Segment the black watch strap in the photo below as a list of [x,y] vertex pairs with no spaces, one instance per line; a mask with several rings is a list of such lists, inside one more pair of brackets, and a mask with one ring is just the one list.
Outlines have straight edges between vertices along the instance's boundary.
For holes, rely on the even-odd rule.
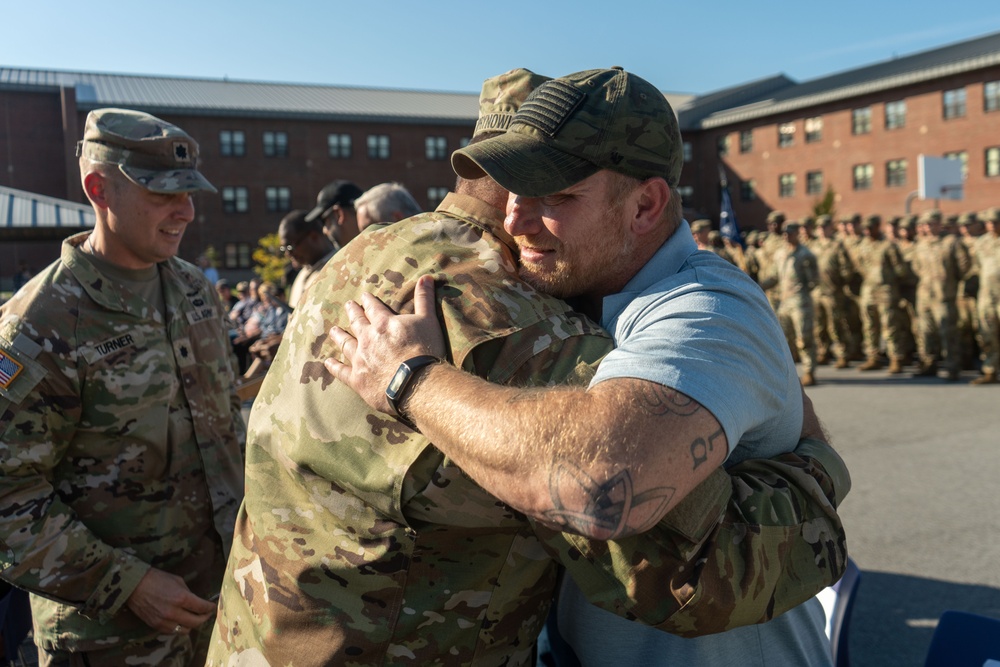
[[420,370],[430,365],[441,361],[440,358],[430,355],[421,355],[406,360],[401,363],[390,381],[385,391],[386,398],[396,418],[415,430],[415,425],[401,411],[399,407],[412,387],[412,383],[415,377]]

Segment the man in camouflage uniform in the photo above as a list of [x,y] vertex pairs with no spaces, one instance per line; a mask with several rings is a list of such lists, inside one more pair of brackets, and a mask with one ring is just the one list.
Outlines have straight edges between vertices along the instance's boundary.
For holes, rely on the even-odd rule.
[[[680,136],[672,110],[653,85],[615,68],[581,72],[542,84],[517,112],[506,133],[456,151],[452,163],[459,175],[482,179],[484,171],[518,195],[510,200],[505,226],[520,246],[521,275],[551,293],[580,297],[580,303],[616,324],[616,349],[603,360],[589,389],[565,387],[532,390],[491,384],[426,354],[445,354],[435,307],[435,281],[423,275],[416,285],[414,315],[396,316],[373,296],[344,306],[359,341],[337,327],[331,334],[346,355],[344,362],[328,359],[326,368],[361,391],[368,404],[410,419],[470,475],[507,503],[553,525],[566,527],[623,556],[622,564],[643,562],[611,545],[643,536],[700,475],[718,471],[731,444],[736,450],[732,463],[753,446],[751,432],[720,425],[699,400],[647,377],[646,371],[692,363],[672,380],[692,391],[700,381],[712,391],[733,386],[725,376],[739,368],[740,390],[755,394],[763,383],[775,403],[744,401],[755,422],[778,426],[766,447],[793,447],[798,435],[802,391],[778,323],[759,289],[737,268],[697,248],[682,217],[676,187],[681,165]],[[572,626],[599,646],[586,658],[599,664],[647,664],[630,654],[646,648],[654,661],[681,664],[736,664],[754,637],[762,637],[776,664],[830,664],[821,626],[805,619],[816,607],[808,602],[765,624],[686,641],[642,627],[579,601],[592,598],[593,584],[572,573],[560,595],[560,628],[565,614],[596,612],[599,627],[615,626],[614,641],[578,616]],[[635,323],[635,306],[666,325],[687,328],[684,335],[645,331],[649,322]],[[409,363],[398,364],[415,353],[421,370],[416,383],[388,384],[390,377],[411,377]],[[637,375],[600,377],[633,356]],[[656,345],[660,354],[637,354],[635,345]],[[675,307],[689,316],[662,317]],[[747,329],[739,335],[724,332],[731,327]],[[678,291],[660,291],[666,281]],[[745,341],[755,341],[748,355]],[[761,373],[746,373],[749,364]]]
[[721,236],[716,230],[712,230],[710,221],[706,219],[700,219],[691,223],[691,227],[692,235],[697,245],[699,250],[705,250],[713,253],[734,264],[736,263],[727,250],[716,243],[716,238],[721,245]]
[[847,319],[849,330],[856,333],[850,339],[851,345],[847,356],[849,361],[866,360],[863,351],[863,326],[861,314],[860,295],[862,276],[862,271],[860,264],[859,248],[863,240],[861,233],[861,214],[853,214],[840,218],[837,223],[838,227],[838,236],[855,268],[855,272],[846,290],[847,300]]
[[916,225],[917,215],[909,214],[900,218],[896,225],[896,242],[907,271],[907,276],[900,284],[900,301],[898,310],[900,339],[900,353],[906,364],[917,358],[916,317],[916,298],[917,278],[913,270],[913,262],[916,251]]
[[[440,281],[441,314],[448,323],[451,357],[466,370],[518,386],[585,381],[612,343],[597,327],[556,300],[536,292],[518,278],[513,239],[502,228],[507,192],[487,180],[460,182],[435,212],[364,232],[327,265],[286,332],[286,340],[256,402],[251,418],[247,497],[242,508],[209,662],[282,665],[373,664],[526,665],[554,589],[557,560],[567,564],[573,576],[590,576],[596,598],[622,613],[679,632],[698,633],[762,619],[772,598],[782,609],[795,604],[789,588],[774,589],[778,581],[813,589],[841,557],[842,544],[836,538],[818,562],[814,560],[815,539],[791,539],[800,533],[791,503],[803,501],[809,532],[818,528],[822,543],[839,533],[829,502],[802,492],[811,485],[792,472],[796,459],[839,499],[848,485],[841,463],[812,464],[798,457],[744,464],[734,475],[750,466],[784,481],[743,505],[736,502],[730,480],[718,478],[662,522],[665,548],[654,542],[596,543],[540,528],[481,489],[416,431],[365,406],[317,361],[333,351],[325,336],[332,324],[349,325],[340,303],[370,289],[408,311],[416,278],[431,271]],[[506,128],[521,99],[543,78],[522,69],[486,81],[474,143]],[[753,547],[737,537],[749,529],[743,512],[781,547],[775,549],[750,534]],[[622,553],[641,553],[651,568],[633,574],[616,558]],[[778,507],[781,527],[754,509],[761,506]],[[830,457],[822,443],[806,440],[798,451],[810,447]],[[729,565],[744,573],[739,582],[731,580]],[[618,572],[618,579],[604,577],[606,563]],[[795,496],[782,505],[786,482]],[[630,599],[626,589],[653,593]],[[708,554],[712,566],[692,566]],[[771,591],[758,600],[758,584]],[[757,481],[738,488],[764,489]]]
[[[976,367],[983,344],[980,325],[978,320],[977,299],[979,284],[979,276],[974,264],[959,283],[956,302],[958,313],[957,325],[959,350],[961,355],[960,368],[971,369]],[[958,237],[963,244],[971,259],[975,245],[984,233],[984,225],[975,212],[968,212],[960,215],[958,219]]]
[[791,350],[797,348],[802,365],[801,383],[804,387],[816,385],[815,374],[817,353],[814,335],[814,324],[815,316],[812,291],[818,284],[818,270],[815,256],[801,241],[800,233],[802,229],[799,223],[791,222],[786,224],[783,233],[786,245],[774,255],[774,274],[761,287],[776,286],[778,294],[778,316]]
[[901,285],[908,275],[906,266],[896,245],[884,237],[881,218],[877,215],[870,215],[865,220],[863,228],[864,237],[857,250],[857,263],[862,276],[861,290],[859,302],[863,324],[864,344],[867,361],[857,368],[862,371],[878,370],[883,366],[879,357],[881,340],[885,342],[887,355],[890,361],[889,373],[902,373],[903,360],[900,351],[899,320],[897,313]]
[[976,240],[972,250],[975,269],[979,278],[977,310],[982,350],[982,375],[970,383],[976,385],[997,384],[1000,367],[1000,209],[994,207],[981,212],[980,218],[985,226],[985,233]]
[[836,357],[835,368],[848,368],[848,350],[852,347],[851,340],[854,335],[847,325],[847,288],[855,272],[854,266],[841,241],[835,237],[833,221],[830,215],[822,215],[817,218],[816,229],[818,236],[808,245],[817,262],[818,282],[813,292],[813,299],[816,316],[815,326],[818,357]]
[[[775,256],[784,246],[782,230],[786,220],[785,214],[781,211],[771,211],[767,217],[767,232],[755,253],[758,279],[761,280],[773,275],[775,270]],[[776,285],[764,290],[772,309],[776,312],[779,304],[779,293]]]
[[919,335],[918,344],[922,366],[915,376],[936,376],[938,371],[938,358],[943,355],[949,381],[958,381],[961,368],[961,356],[958,344],[957,320],[958,316],[956,301],[960,282],[971,268],[971,260],[963,243],[955,235],[942,235],[941,217],[939,212],[931,211],[922,215],[918,222],[918,240],[913,262],[913,270],[918,279],[916,308]]
[[199,269],[174,257],[186,226],[195,218],[190,192],[216,190],[197,170],[198,146],[183,130],[144,113],[115,109],[91,111],[79,149],[82,185],[98,217],[94,231],[73,236],[63,243],[60,259],[39,274],[0,310],[0,563],[3,578],[30,592],[41,666],[200,665],[203,661],[216,604],[209,600],[219,589],[243,486],[241,449],[244,429],[234,388],[235,373],[223,308],[214,289]]

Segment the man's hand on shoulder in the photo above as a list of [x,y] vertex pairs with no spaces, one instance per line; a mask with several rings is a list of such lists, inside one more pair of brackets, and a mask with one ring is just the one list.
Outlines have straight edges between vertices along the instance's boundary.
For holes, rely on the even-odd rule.
[[391,414],[385,391],[401,362],[416,356],[427,355],[443,358],[446,350],[442,328],[435,315],[434,282],[432,276],[423,276],[416,283],[414,295],[414,315],[398,315],[376,297],[366,293],[362,295],[362,305],[350,300],[344,307],[350,323],[350,333],[336,326],[330,330],[331,339],[339,346],[343,356],[343,361],[331,357],[324,362],[328,371],[355,391],[373,408]]
[[138,585],[127,600],[127,605],[132,612],[153,629],[166,634],[187,634],[207,621],[216,610],[217,604],[199,597],[190,591],[182,578],[152,567],[143,577]]

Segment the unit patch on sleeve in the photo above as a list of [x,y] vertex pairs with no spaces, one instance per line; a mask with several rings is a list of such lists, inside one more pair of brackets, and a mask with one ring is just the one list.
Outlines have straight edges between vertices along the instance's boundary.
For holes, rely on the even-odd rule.
[[8,389],[23,369],[23,365],[8,354],[0,349],[0,388]]

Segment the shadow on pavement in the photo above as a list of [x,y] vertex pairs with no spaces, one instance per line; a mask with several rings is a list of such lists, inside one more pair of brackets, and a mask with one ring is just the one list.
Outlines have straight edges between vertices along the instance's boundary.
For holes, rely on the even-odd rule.
[[873,571],[863,571],[852,617],[849,641],[852,667],[919,666],[923,664],[938,619],[943,612],[952,609],[966,611],[1000,619],[1000,589],[978,585],[969,585]]

